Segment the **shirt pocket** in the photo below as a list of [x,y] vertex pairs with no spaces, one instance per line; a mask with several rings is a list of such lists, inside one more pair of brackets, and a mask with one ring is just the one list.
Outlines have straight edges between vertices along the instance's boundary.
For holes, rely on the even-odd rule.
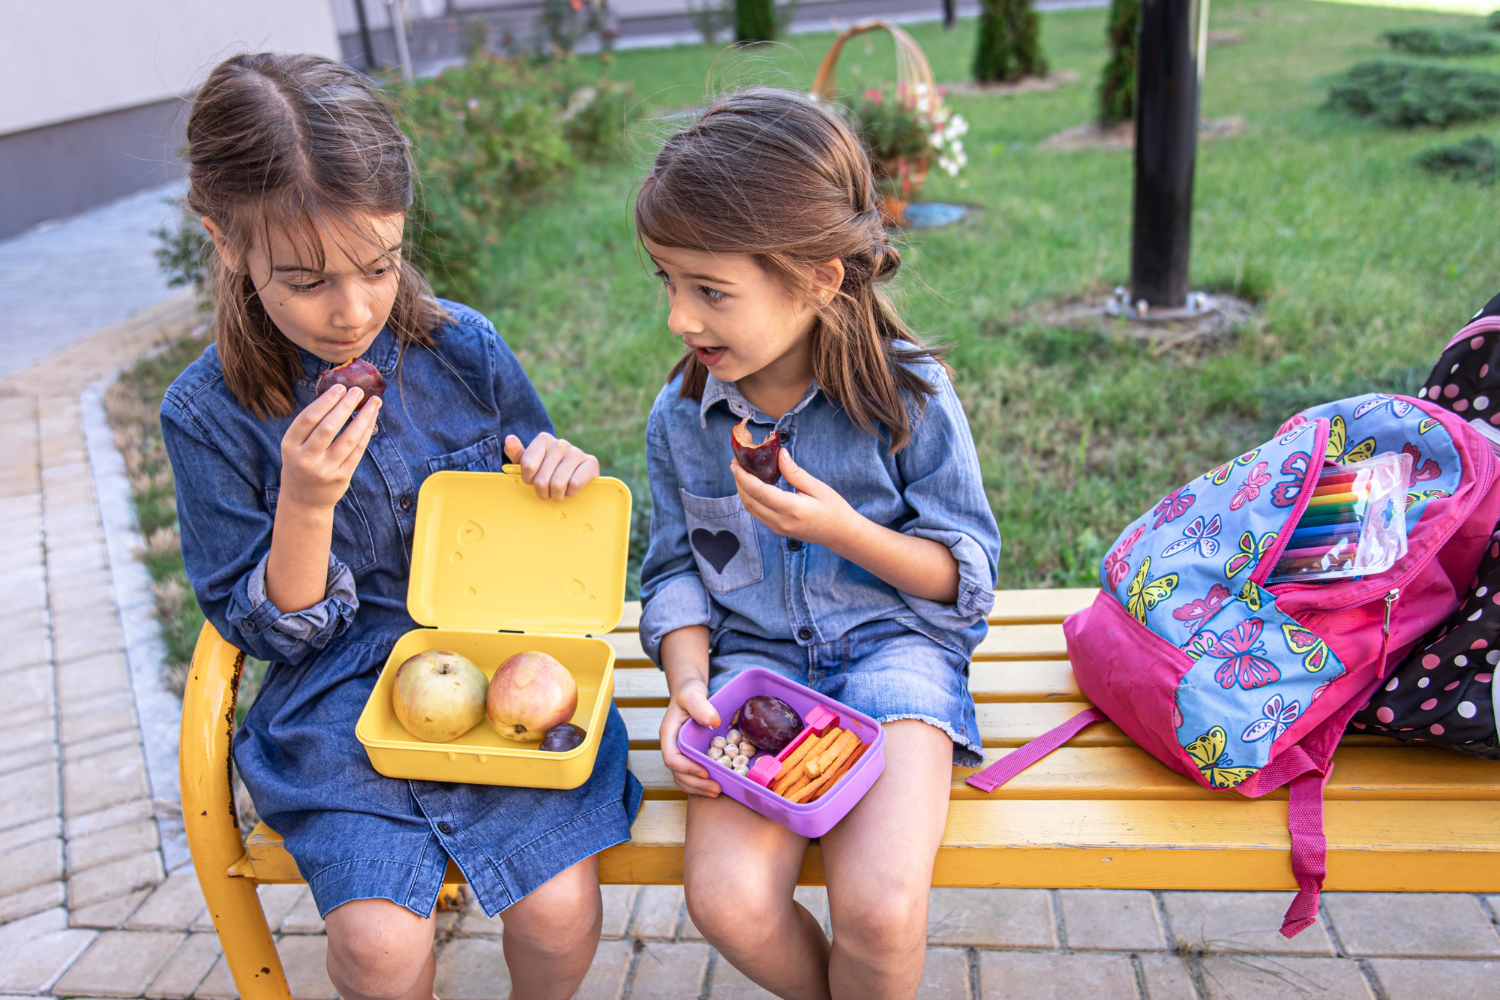
[[[355,493],[349,489],[336,504],[331,549],[335,557],[353,572],[359,572],[372,566],[376,559],[376,549],[368,519]],[[265,489],[268,508],[274,519],[279,496],[279,487],[272,486]]]
[[490,435],[465,448],[428,459],[428,474],[443,471],[500,471],[502,451],[499,435]]
[[680,489],[690,545],[707,590],[721,594],[760,582],[764,573],[755,524],[737,495],[721,498],[702,498]]

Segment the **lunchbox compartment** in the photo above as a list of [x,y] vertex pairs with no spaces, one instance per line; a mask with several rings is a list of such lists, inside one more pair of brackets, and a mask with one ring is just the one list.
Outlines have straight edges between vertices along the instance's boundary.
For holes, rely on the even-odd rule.
[[[678,747],[689,759],[701,764],[726,795],[803,836],[814,838],[826,833],[854,807],[883,771],[884,731],[875,720],[809,688],[764,668],[752,667],[741,672],[710,699],[723,723],[712,730],[688,719],[678,734]],[[804,719],[815,706],[823,706],[839,717],[838,726],[852,731],[868,748],[840,779],[816,800],[796,804],[745,776],[737,774],[708,756],[707,752],[715,736],[722,736],[735,727],[731,717],[749,698],[764,694],[784,700]]]

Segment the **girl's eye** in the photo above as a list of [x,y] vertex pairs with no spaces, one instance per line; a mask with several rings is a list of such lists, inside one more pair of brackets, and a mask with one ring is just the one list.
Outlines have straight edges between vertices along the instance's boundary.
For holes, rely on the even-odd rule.
[[299,283],[288,281],[288,286],[296,292],[309,292],[315,289],[322,284],[322,280],[315,280],[308,283]]
[[722,301],[727,297],[725,292],[705,286],[699,286],[701,291],[708,300],[713,303],[718,303]]
[[663,270],[658,269],[654,273],[656,278],[660,280],[665,284],[670,285],[671,283],[670,279]]

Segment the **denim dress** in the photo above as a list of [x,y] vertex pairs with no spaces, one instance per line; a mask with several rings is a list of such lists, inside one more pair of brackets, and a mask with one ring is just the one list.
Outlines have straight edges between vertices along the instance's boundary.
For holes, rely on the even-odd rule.
[[[1001,540],[985,491],[967,418],[943,366],[924,362],[913,367],[936,391],[923,404],[907,399],[912,435],[903,450],[891,455],[889,431],[867,434],[814,381],[797,404],[777,420],[752,405],[735,386],[708,375],[701,401],[680,396],[681,376],[666,384],[655,400],[647,426],[648,477],[654,503],[649,548],[643,565],[640,634],[647,653],[659,666],[662,637],[679,628],[703,624],[710,629],[710,691],[716,691],[749,665],[770,668],[883,722],[917,718],[946,732],[954,742],[954,763],[971,766],[983,760],[974,704],[968,690],[968,661],[987,630]],[[824,547],[777,535],[745,510],[730,473],[732,428],[747,416],[756,441],[775,429],[799,466],[838,492],[859,514],[898,532],[936,540],[949,548],[960,569],[957,599],[949,605],[905,593]]]
[[[585,785],[568,791],[392,779],[376,774],[354,732],[358,717],[397,638],[418,626],[406,611],[417,493],[426,476],[442,470],[501,471],[504,436],[514,433],[525,443],[552,426],[540,400],[515,357],[487,319],[466,307],[444,302],[452,318],[435,332],[435,348],[412,346],[402,352],[389,329],[381,332],[363,357],[382,371],[388,383],[377,431],[335,511],[326,598],[306,610],[284,614],[266,598],[265,575],[280,479],[280,443],[292,417],[258,418],[231,397],[216,348],[211,346],[171,384],[160,410],[164,439],[174,469],[184,562],[200,606],[227,641],[270,664],[258,696],[235,737],[233,758],[263,819],[280,833],[323,914],[352,899],[389,899],[424,917],[433,912],[449,857],[458,864],[487,915],[502,911],[563,870],[626,839],[641,799],[641,784],[626,770],[628,739],[619,713],[612,706],[593,773]],[[294,396],[298,411],[313,400],[316,377],[331,365],[305,352]]]

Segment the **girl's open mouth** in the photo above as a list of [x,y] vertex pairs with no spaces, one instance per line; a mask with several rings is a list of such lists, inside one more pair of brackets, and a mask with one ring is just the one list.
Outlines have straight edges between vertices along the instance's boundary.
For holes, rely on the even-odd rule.
[[718,363],[722,358],[725,348],[721,347],[710,348],[702,347],[694,348],[696,356],[700,362],[708,366],[712,366]]

